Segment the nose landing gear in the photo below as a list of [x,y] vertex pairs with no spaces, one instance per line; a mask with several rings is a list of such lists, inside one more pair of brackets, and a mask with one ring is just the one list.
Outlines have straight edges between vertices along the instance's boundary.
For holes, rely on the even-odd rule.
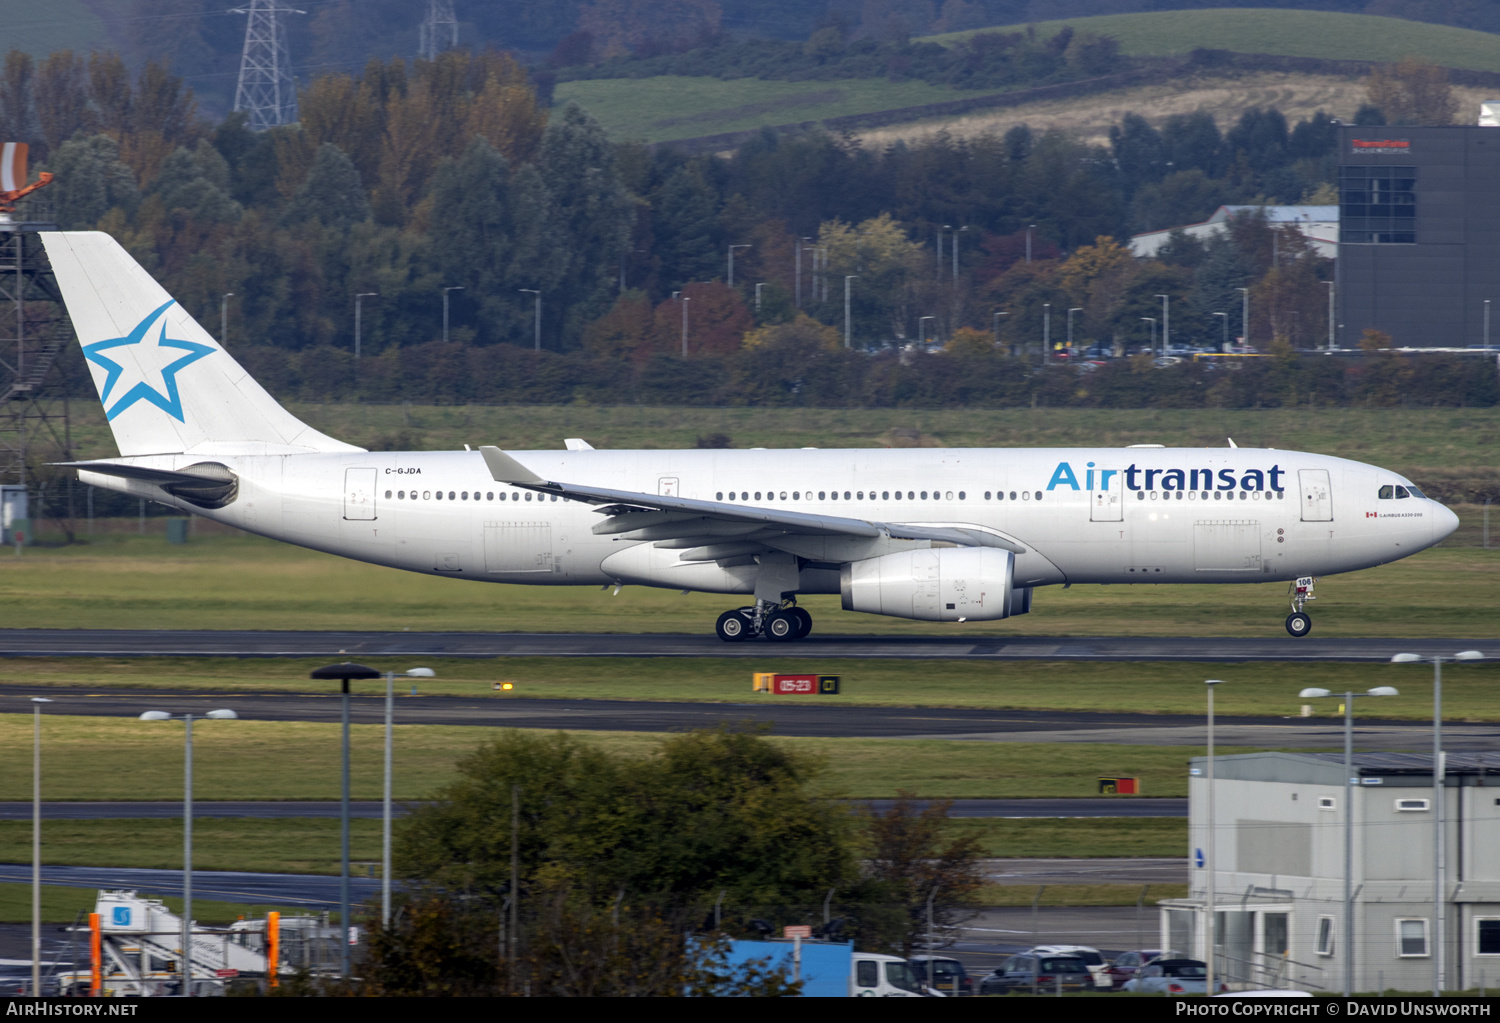
[[1287,618],[1285,624],[1286,629],[1291,636],[1298,638],[1304,637],[1310,632],[1312,625],[1311,617],[1303,611],[1306,602],[1316,599],[1313,592],[1316,580],[1312,577],[1299,577],[1289,588],[1292,612]]
[[809,613],[789,601],[779,605],[759,600],[755,605],[724,612],[717,620],[715,630],[721,641],[735,642],[761,635],[772,641],[785,642],[800,640],[810,633],[813,621]]

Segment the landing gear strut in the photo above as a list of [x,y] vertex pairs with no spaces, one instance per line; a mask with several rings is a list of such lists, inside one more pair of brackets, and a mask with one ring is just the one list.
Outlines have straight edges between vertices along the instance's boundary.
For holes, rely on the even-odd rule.
[[772,641],[787,642],[803,639],[812,629],[812,619],[809,613],[789,601],[778,604],[758,600],[755,605],[724,612],[717,620],[715,630],[720,639],[726,642],[735,642],[761,635]]
[[1289,590],[1292,612],[1286,619],[1285,626],[1290,635],[1297,638],[1305,637],[1310,631],[1312,626],[1311,617],[1302,610],[1308,601],[1316,599],[1313,592],[1316,580],[1312,577],[1300,577],[1291,586]]

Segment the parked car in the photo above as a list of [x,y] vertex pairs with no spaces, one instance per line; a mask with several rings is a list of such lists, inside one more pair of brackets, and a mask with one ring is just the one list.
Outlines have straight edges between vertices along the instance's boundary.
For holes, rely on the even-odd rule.
[[[1190,959],[1157,959],[1141,968],[1136,977],[1124,984],[1123,990],[1174,995],[1191,994],[1203,994],[1207,992],[1206,964],[1201,961]],[[1221,992],[1229,990],[1221,981],[1216,988]]]
[[1028,950],[1028,954],[1037,955],[1062,955],[1075,956],[1083,960],[1094,979],[1095,987],[1107,990],[1112,989],[1113,983],[1108,974],[1108,965],[1103,955],[1096,948],[1076,945],[1044,945],[1034,947]]
[[974,982],[960,961],[949,957],[920,955],[912,955],[907,960],[912,972],[922,985],[927,985],[930,976],[932,989],[946,996],[964,996],[974,994]]
[[1094,979],[1083,959],[1076,956],[1019,954],[1006,959],[993,973],[981,980],[979,994],[1006,994],[1013,991],[1044,993],[1060,990],[1067,991],[1094,990]]
[[1107,968],[1112,988],[1118,990],[1128,981],[1134,978],[1143,966],[1164,954],[1162,950],[1133,950],[1118,954]]

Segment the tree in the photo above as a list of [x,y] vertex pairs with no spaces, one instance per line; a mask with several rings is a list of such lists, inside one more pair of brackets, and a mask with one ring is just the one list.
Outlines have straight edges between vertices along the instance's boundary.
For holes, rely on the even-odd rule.
[[1160,179],[1165,171],[1166,162],[1162,137],[1143,117],[1133,112],[1126,112],[1119,124],[1110,128],[1109,139],[1114,161],[1128,192],[1133,192],[1143,184]]
[[58,225],[67,230],[93,229],[110,208],[119,208],[128,214],[133,213],[139,200],[134,174],[120,159],[118,144],[110,136],[102,134],[69,140],[57,149],[46,167],[57,175],[48,192],[56,205]]
[[664,289],[679,289],[689,282],[709,280],[719,275],[722,240],[717,221],[718,197],[697,168],[691,165],[678,169],[652,191],[650,198],[654,236],[653,251],[659,258],[661,285]]
[[286,216],[289,224],[315,223],[341,231],[370,218],[370,206],[358,172],[350,158],[334,144],[325,141],[320,147],[308,176],[288,206]]
[[36,81],[35,61],[28,52],[13,48],[7,53],[0,76],[0,130],[4,130],[4,139],[25,140],[38,137],[34,96]]
[[1458,100],[1453,96],[1446,69],[1415,57],[1407,57],[1395,66],[1377,66],[1364,82],[1369,104],[1382,112],[1384,123],[1396,125],[1447,125],[1455,123],[1458,115]]
[[35,97],[37,120],[44,146],[41,156],[53,152],[66,141],[80,133],[96,130],[97,121],[89,107],[87,89],[87,73],[84,61],[67,50],[52,53],[41,65],[37,75]]
[[983,883],[979,862],[983,850],[973,836],[951,839],[945,833],[952,800],[927,800],[920,806],[912,793],[898,789],[898,798],[887,811],[870,816],[870,846],[867,871],[889,899],[900,906],[903,918],[899,934],[892,936],[892,944],[904,958],[931,941],[926,910],[931,904],[933,929],[950,936],[941,944],[949,944],[959,924],[967,917],[975,895]]
[[909,316],[909,283],[927,264],[923,246],[909,239],[904,229],[886,213],[853,225],[837,220],[825,222],[819,231],[818,247],[827,251],[827,268],[821,273],[829,278],[827,316],[841,320],[844,275],[857,275],[859,279],[851,282],[851,316],[853,333],[862,339],[877,340],[902,334]]

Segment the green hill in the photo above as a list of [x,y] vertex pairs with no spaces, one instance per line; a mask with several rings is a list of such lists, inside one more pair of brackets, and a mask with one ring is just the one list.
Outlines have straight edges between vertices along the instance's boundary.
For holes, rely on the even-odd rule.
[[[1277,9],[1233,8],[1122,14],[1034,23],[1037,32],[1047,37],[1065,26],[1116,37],[1127,55],[1152,56],[1184,54],[1198,48],[1206,48],[1311,58],[1395,62],[1412,55],[1449,68],[1500,72],[1500,35],[1392,18],[1353,14]],[[950,43],[984,31],[1022,31],[1028,26],[1014,25],[927,37],[933,42]]]
[[0,23],[6,27],[0,35],[0,48],[23,50],[40,59],[55,50],[70,49],[85,53],[95,46],[106,46],[105,24],[84,0],[49,0],[40,4],[32,0],[0,0]]

